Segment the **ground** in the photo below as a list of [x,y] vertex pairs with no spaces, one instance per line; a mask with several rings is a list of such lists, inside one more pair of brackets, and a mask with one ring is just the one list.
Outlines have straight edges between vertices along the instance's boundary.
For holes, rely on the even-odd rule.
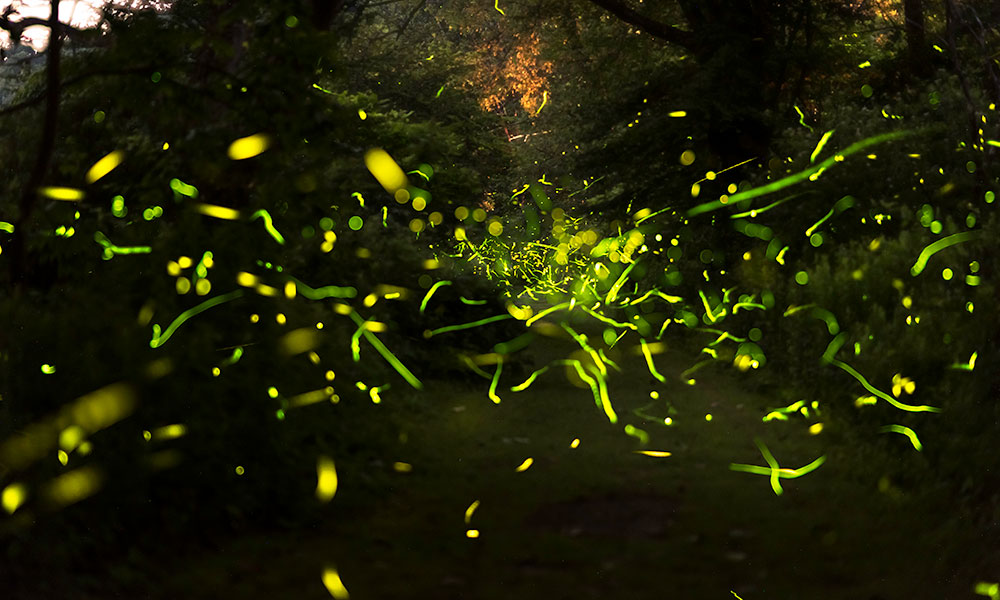
[[[313,528],[274,528],[263,524],[251,532],[177,557],[166,550],[152,571],[135,578],[135,598],[330,598],[320,579],[324,568],[335,567],[353,598],[503,599],[668,598],[759,600],[789,598],[869,600],[971,598],[974,582],[990,575],[981,571],[988,546],[935,491],[899,488],[892,482],[892,463],[841,442],[834,427],[811,436],[801,421],[762,423],[763,408],[778,406],[776,400],[747,392],[744,377],[737,371],[705,373],[693,387],[680,382],[678,374],[692,363],[690,355],[672,351],[655,357],[669,383],[656,385],[662,399],[651,402],[652,380],[641,359],[620,360],[625,372],[612,374],[610,392],[620,420],[612,425],[587,390],[572,386],[562,372],[548,372],[522,393],[501,391],[499,405],[487,398],[487,385],[432,380],[425,393],[384,408],[401,435],[395,452],[357,472],[341,472],[340,490]],[[781,479],[783,495],[775,495],[768,477],[729,469],[731,463],[767,465],[753,440],[760,437],[783,467],[798,468],[825,454],[825,464],[799,479]],[[675,409],[672,426],[660,425],[635,415],[667,416],[667,400]],[[646,446],[622,431],[627,423],[646,430],[651,438]],[[532,349],[536,357],[555,351],[556,339]],[[669,457],[652,457],[634,452],[645,449],[672,452]],[[412,472],[395,472],[394,461],[412,464]],[[365,472],[378,474],[383,487],[372,486]],[[475,501],[481,502],[466,523],[466,509]],[[527,470],[515,471],[529,456],[534,461]],[[479,530],[479,538],[467,538],[467,529]]]

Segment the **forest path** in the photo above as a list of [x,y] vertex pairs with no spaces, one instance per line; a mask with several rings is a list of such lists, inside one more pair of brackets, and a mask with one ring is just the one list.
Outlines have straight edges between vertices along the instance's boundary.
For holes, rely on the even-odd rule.
[[[588,389],[574,387],[556,366],[520,394],[508,390],[527,376],[503,375],[499,405],[487,398],[488,385],[436,380],[411,401],[382,405],[400,434],[400,443],[366,470],[379,473],[375,486],[365,473],[342,472],[340,489],[318,529],[263,533],[236,538],[212,555],[185,557],[167,568],[162,598],[330,598],[320,581],[323,567],[335,564],[353,598],[501,599],[668,598],[761,600],[786,598],[888,600],[893,599],[972,598],[973,576],[966,566],[971,539],[947,511],[917,492],[902,491],[889,478],[883,488],[851,466],[864,463],[863,449],[838,444],[835,430],[809,436],[802,421],[762,423],[763,409],[783,404],[742,390],[739,371],[704,370],[693,387],[682,383],[678,375],[692,364],[691,355],[670,351],[656,356],[656,365],[669,381],[656,384],[661,399],[651,400],[652,382],[641,355],[621,357],[622,373],[612,373],[608,388],[620,421],[612,426]],[[773,493],[768,477],[730,470],[730,462],[767,465],[753,439],[764,441],[782,467],[799,468],[824,454],[827,460],[819,469],[798,479],[782,479],[783,495]],[[534,357],[566,356],[566,340],[547,339],[531,347]],[[643,429],[651,436],[646,446],[622,432],[626,423]],[[668,402],[676,409],[670,427],[637,416],[666,417]],[[669,457],[651,457],[634,452],[646,449],[672,452]],[[411,472],[394,472],[396,460],[413,466]],[[480,503],[466,525],[465,511],[477,499]],[[515,469],[530,457],[534,463],[521,473]],[[467,538],[467,528],[480,531],[477,539]]]

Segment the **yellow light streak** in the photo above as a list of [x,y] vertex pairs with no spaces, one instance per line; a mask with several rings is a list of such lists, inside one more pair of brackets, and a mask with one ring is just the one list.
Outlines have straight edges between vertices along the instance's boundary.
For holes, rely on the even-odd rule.
[[124,158],[124,153],[116,150],[111,152],[96,162],[86,173],[85,179],[88,184],[92,184],[106,175],[116,168],[121,163]]
[[256,134],[249,136],[234,140],[230,145],[228,149],[228,157],[233,160],[244,160],[259,155],[268,149],[270,145],[270,141],[269,137],[263,134]]

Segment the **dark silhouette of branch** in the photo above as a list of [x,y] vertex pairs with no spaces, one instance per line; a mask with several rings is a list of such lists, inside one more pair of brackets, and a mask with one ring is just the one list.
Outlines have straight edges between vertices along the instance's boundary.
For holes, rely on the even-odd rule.
[[[65,89],[94,77],[101,76],[141,74],[145,75],[158,68],[163,69],[162,65],[144,65],[144,66],[119,69],[101,69],[79,74],[64,80],[60,83],[61,88]],[[31,97],[6,107],[0,108],[0,116],[11,114],[34,106],[47,99],[49,90],[44,89]]]
[[619,19],[636,27],[657,38],[682,47],[690,51],[695,51],[697,47],[697,37],[691,32],[683,30],[642,15],[620,0],[589,0],[594,4],[608,11]]
[[10,4],[0,15],[0,29],[7,31],[13,43],[19,44],[25,29],[32,26],[44,26],[52,30],[58,29],[61,34],[73,39],[79,39],[87,36],[87,32],[73,27],[67,24],[59,22],[57,17],[54,25],[51,18],[47,19],[36,17],[24,17],[20,20],[16,21],[9,20],[10,15],[14,13],[14,7]]
[[397,40],[402,37],[410,23],[417,13],[426,6],[428,0],[422,0],[417,3],[400,26],[397,35]]

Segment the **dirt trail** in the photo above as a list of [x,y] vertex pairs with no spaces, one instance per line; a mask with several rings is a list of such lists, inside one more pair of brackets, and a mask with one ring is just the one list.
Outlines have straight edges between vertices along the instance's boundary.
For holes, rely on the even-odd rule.
[[[620,421],[610,424],[588,389],[575,388],[556,367],[519,394],[508,390],[525,377],[502,377],[499,405],[487,398],[488,381],[476,386],[444,381],[430,382],[427,392],[393,414],[405,443],[370,469],[390,473],[388,487],[372,497],[351,492],[350,485],[364,474],[343,473],[342,491],[328,508],[328,520],[316,530],[275,533],[239,539],[212,555],[189,557],[170,567],[162,597],[290,598],[330,598],[319,579],[324,565],[336,564],[353,598],[516,599],[644,598],[845,599],[972,598],[973,576],[962,567],[970,552],[967,541],[941,508],[890,485],[880,492],[872,476],[851,470],[860,460],[853,448],[837,446],[835,434],[809,435],[803,423],[761,423],[762,409],[780,403],[743,392],[736,372],[701,372],[696,386],[683,385],[677,375],[692,364],[690,355],[658,354],[655,362],[669,382],[653,384],[641,356],[621,356],[622,373],[612,373],[608,390]],[[768,477],[729,470],[730,462],[766,465],[753,439],[763,439],[783,467],[798,468],[825,454],[826,464],[799,479],[782,479],[783,495],[773,493]],[[531,348],[536,358],[566,351],[565,341],[546,340]],[[622,431],[629,424],[650,435],[646,445]],[[668,416],[667,402],[675,409],[670,426],[649,420]],[[391,472],[395,460],[412,465],[412,472]],[[672,452],[668,458],[635,453],[641,449]],[[481,502],[465,523],[466,509],[476,500]],[[526,471],[515,471],[528,457],[534,461]],[[467,538],[467,529],[479,530],[479,538]]]

